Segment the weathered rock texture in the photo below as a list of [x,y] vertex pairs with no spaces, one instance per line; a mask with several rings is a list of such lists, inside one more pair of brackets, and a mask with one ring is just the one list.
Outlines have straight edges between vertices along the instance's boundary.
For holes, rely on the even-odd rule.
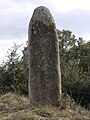
[[28,33],[29,37],[29,90],[30,100],[30,104],[35,106],[42,105],[55,105],[55,106],[59,105],[61,96],[61,77],[60,70],[59,51],[59,47],[58,40],[57,36],[55,23],[53,18],[49,10],[45,7],[41,6],[41,7],[36,8],[34,12],[29,25],[29,29]]

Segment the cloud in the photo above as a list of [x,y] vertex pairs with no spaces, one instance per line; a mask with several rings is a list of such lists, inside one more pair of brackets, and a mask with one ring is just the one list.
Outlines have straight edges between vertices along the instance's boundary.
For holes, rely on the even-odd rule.
[[8,38],[9,37],[13,38],[11,37],[16,37],[21,38],[25,37],[27,32],[28,17],[26,13],[27,12],[20,12],[16,13],[12,14],[14,13],[12,13],[8,15],[4,16],[3,17],[0,21],[0,32],[1,36],[0,37],[4,38],[7,37]]
[[[29,14],[30,10],[34,7],[32,5],[29,5],[33,7],[31,7],[29,8],[28,4],[26,4],[27,6],[23,7],[22,8],[22,4],[19,4],[15,3],[11,0],[12,1],[8,0],[7,1],[5,4],[5,0],[3,1],[1,0],[0,2],[3,5],[0,4],[1,11],[0,18],[0,39],[14,38],[12,37],[16,38],[14,37],[22,38],[26,36],[28,23],[30,15],[29,16],[30,12]],[[2,6],[4,6],[3,7],[2,9]],[[7,2],[7,6],[6,4]],[[29,9],[29,10],[27,9],[30,8]]]
[[46,6],[51,12],[54,17],[56,24],[57,28],[61,30],[64,29],[68,29],[72,31],[74,35],[83,37],[85,40],[90,38],[90,7],[89,0],[51,0],[13,0],[0,0],[0,56],[5,54],[8,48],[10,48],[10,45],[11,47],[14,40],[16,43],[20,43],[20,44],[26,41],[28,38],[27,39],[28,33],[28,25],[31,17],[35,8],[39,6]]
[[[63,13],[60,13],[56,15],[57,25],[59,28],[60,29],[68,29],[72,31],[75,35],[82,37],[84,37],[84,40],[86,35],[86,34],[90,33],[90,10],[76,9],[74,9],[74,10]],[[86,38],[87,40],[87,37]]]
[[[0,6],[1,10],[0,8],[1,12],[0,17],[0,39],[8,39],[19,38],[21,39],[27,36],[28,26],[31,16],[34,10],[38,4],[34,4],[34,2],[30,2],[29,0],[21,0],[23,1],[19,0],[20,1],[16,0],[1,0],[0,3],[1,3]],[[1,5],[2,3],[2,7]]]
[[28,24],[32,15],[33,11],[37,6],[44,5],[49,8],[54,17],[55,20],[58,28],[63,29],[69,29],[75,32],[75,34],[78,33],[82,35],[87,33],[86,32],[90,32],[89,28],[90,22],[90,12],[89,10],[82,9],[78,9],[79,7],[82,8],[87,8],[84,6],[86,3],[88,9],[88,0],[82,0],[84,1],[78,0],[62,0],[64,1],[59,0],[55,1],[49,0],[39,0],[38,2],[35,0],[1,0],[0,3],[1,3],[0,6],[1,13],[0,16],[0,39],[4,39],[11,38],[9,39],[17,38],[21,39],[27,36],[28,30]]

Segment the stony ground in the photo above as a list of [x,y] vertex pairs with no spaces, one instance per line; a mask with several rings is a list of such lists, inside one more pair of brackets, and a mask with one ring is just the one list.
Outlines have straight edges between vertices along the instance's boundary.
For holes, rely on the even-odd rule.
[[29,101],[27,97],[14,94],[10,93],[8,93],[4,95],[0,95],[0,120],[90,120],[90,112],[79,106],[72,106],[71,108],[69,107],[65,108],[61,110],[58,108],[48,106],[36,108],[32,109],[29,105]]

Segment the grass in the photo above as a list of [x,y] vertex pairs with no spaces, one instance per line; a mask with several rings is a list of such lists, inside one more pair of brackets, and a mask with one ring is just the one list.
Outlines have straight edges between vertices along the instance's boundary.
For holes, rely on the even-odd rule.
[[[72,106],[71,102],[70,104],[66,102],[64,98],[64,101],[64,106],[66,106],[66,108],[64,107],[62,110],[60,108],[49,106],[40,107],[36,108],[38,107],[31,109],[29,106],[29,101],[27,97],[14,94],[15,93],[6,93],[8,94],[0,95],[0,120],[61,120],[59,119],[64,120],[90,120],[90,112],[81,107],[74,104]],[[69,106],[65,105],[65,104],[69,104],[67,105]]]

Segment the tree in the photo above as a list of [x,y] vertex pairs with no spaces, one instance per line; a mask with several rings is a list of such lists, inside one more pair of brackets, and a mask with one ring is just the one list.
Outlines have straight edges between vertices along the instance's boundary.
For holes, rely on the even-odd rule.
[[[81,38],[76,39],[72,32],[68,30],[64,30],[60,31],[58,29],[58,34],[60,50],[61,71],[62,85],[63,92],[68,93],[76,102],[80,103],[85,106],[89,106],[90,102],[90,41],[86,42],[84,42],[83,38],[79,37]],[[8,51],[7,58],[8,58],[0,67],[0,93],[3,92],[13,91],[18,92],[22,94],[27,94],[28,92],[28,75],[29,71],[28,64],[28,43],[26,43],[26,45],[23,50],[22,52],[22,56],[21,57],[18,53],[18,49],[20,48],[20,45],[15,45]]]
[[9,92],[9,91],[22,93],[26,93],[27,91],[27,81],[25,81],[27,77],[28,76],[24,76],[26,75],[25,72],[26,68],[25,70],[24,65],[22,61],[21,60],[21,56],[17,53],[19,48],[22,46],[20,45],[18,45],[14,43],[14,46],[13,44],[12,49],[9,49],[7,53],[7,59],[3,64],[3,65],[0,70],[1,71],[0,74],[1,72],[0,76],[1,80],[0,78],[0,86],[1,84],[0,89],[0,91],[7,92],[5,91]]
[[67,30],[59,31],[58,29],[58,37],[60,40],[60,53],[61,67],[61,71],[62,77],[61,75],[62,81],[62,85],[64,92],[66,92],[71,96],[72,96],[77,103],[81,102],[82,106],[83,105],[89,106],[87,105],[90,104],[90,73],[90,42],[85,43],[83,39],[84,38],[80,38],[76,39],[74,35],[71,34],[73,33]]

